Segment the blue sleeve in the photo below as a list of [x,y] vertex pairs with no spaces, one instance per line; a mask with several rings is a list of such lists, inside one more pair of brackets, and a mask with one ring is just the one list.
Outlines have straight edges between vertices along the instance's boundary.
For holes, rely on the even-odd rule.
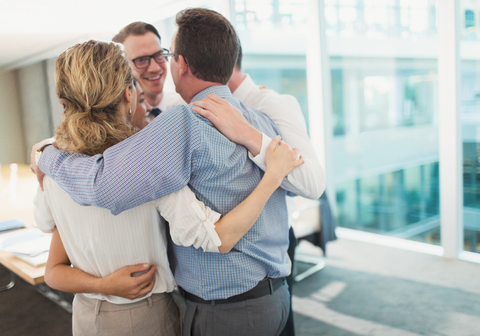
[[144,130],[109,148],[103,153],[91,157],[84,155],[63,152],[51,146],[46,149],[40,158],[39,165],[40,169],[57,182],[78,203],[82,205],[91,205],[105,208],[116,214],[142,204],[159,198],[183,188],[189,181],[196,148],[200,148],[201,144],[198,124],[199,120],[187,106],[180,105],[166,111],[156,118]]

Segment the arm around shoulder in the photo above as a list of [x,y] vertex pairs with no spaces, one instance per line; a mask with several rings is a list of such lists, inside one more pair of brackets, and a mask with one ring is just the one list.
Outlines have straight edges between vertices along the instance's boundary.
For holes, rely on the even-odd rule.
[[[268,115],[275,123],[279,129],[282,136],[282,140],[293,148],[297,148],[305,161],[303,165],[293,170],[282,183],[281,187],[288,191],[301,196],[312,199],[317,199],[324,193],[326,186],[326,181],[324,169],[320,163],[307,132],[306,125],[299,103],[293,96],[271,93],[261,100],[257,108]],[[264,139],[261,154],[265,152],[266,144],[269,139]],[[254,161],[263,169],[259,162],[263,160],[262,154]]]
[[201,141],[198,129],[198,119],[194,116],[183,106],[178,106],[163,113],[141,131],[109,148],[101,154],[90,156],[62,152],[55,148],[47,148],[40,160],[41,169],[47,168],[55,181],[78,203],[82,205],[92,205],[108,209],[115,215],[139,205],[159,198],[180,189],[187,184],[190,178],[191,162],[195,150]]

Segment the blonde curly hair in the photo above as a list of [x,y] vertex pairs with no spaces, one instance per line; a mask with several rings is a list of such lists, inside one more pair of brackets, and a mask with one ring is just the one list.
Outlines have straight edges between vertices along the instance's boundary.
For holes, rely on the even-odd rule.
[[134,130],[119,113],[118,106],[122,101],[126,87],[132,87],[134,78],[124,52],[122,46],[113,42],[104,42],[91,40],[84,43],[77,44],[61,54],[56,61],[55,68],[55,80],[57,97],[64,108],[62,121],[55,131],[55,146],[66,151],[91,155],[102,153],[108,148],[132,135]]

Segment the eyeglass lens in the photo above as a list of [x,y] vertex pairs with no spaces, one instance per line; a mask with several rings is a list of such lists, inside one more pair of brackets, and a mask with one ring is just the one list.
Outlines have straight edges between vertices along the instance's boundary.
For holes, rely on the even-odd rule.
[[[144,56],[137,58],[133,61],[135,65],[138,69],[146,68],[150,66],[151,58],[155,58],[153,59],[159,64],[161,64],[168,60],[167,56],[170,52],[166,49],[163,49],[158,52],[152,55],[148,56]],[[165,56],[163,55],[166,54]]]

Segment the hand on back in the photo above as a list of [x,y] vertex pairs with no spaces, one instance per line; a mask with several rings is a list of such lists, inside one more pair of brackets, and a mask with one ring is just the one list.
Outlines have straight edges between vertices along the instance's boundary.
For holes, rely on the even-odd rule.
[[234,107],[227,101],[214,94],[209,94],[207,97],[200,101],[196,101],[191,103],[195,112],[211,121],[214,126],[226,137],[233,142],[244,145],[247,140],[248,132],[253,128],[238,109]]
[[[147,264],[137,264],[139,265],[126,266],[120,269],[108,276],[101,279],[104,283],[103,287],[102,294],[107,295],[111,295],[123,297],[131,300],[145,296],[152,290],[155,283],[155,277],[156,265],[151,266]],[[145,272],[146,270],[147,272],[138,276],[132,276],[132,274]]]

